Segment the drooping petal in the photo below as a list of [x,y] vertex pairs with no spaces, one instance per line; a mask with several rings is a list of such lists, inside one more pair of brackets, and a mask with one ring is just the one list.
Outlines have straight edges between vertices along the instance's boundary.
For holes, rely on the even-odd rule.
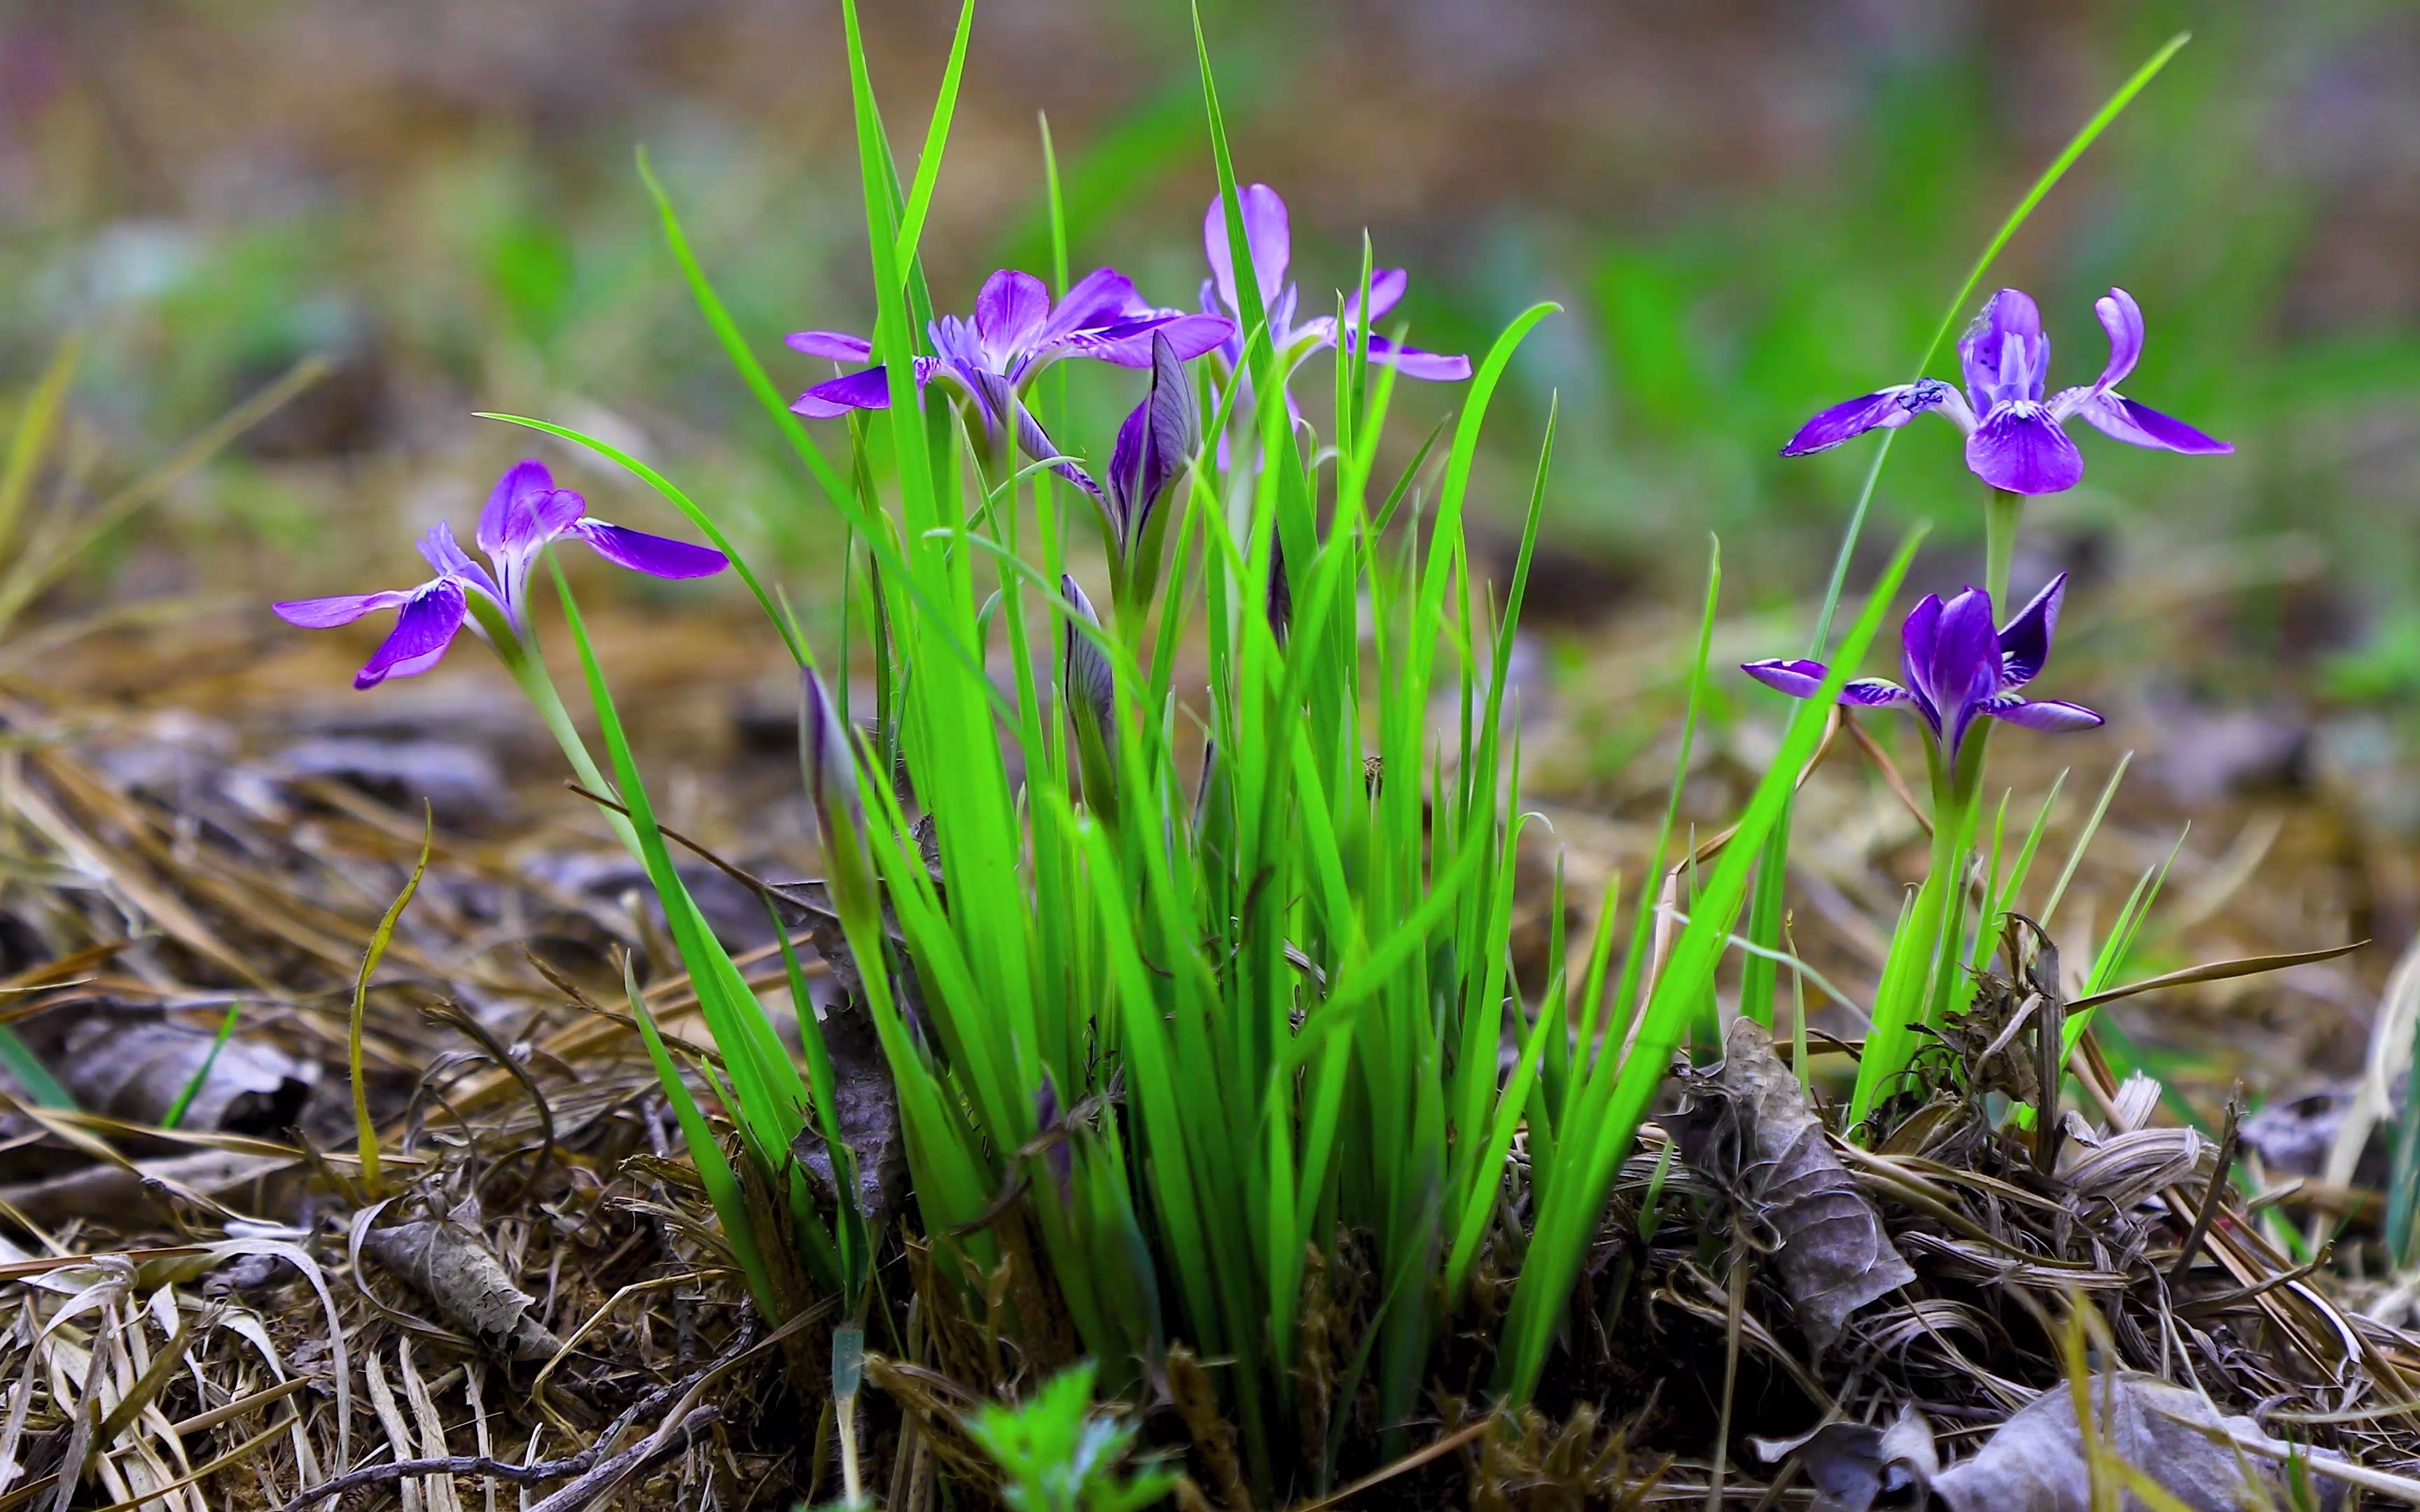
[[1962,371],[1976,410],[1981,411],[2006,400],[2040,399],[2047,371],[2048,347],[2043,335],[2038,307],[2028,295],[2012,288],[2002,288],[1992,297],[1958,343]]
[[[1265,184],[1257,183],[1244,187],[1239,193],[1240,208],[1257,288],[1264,305],[1273,299],[1283,281],[1290,260],[1290,224],[1286,206],[1275,191]],[[1222,195],[1213,197],[1204,217],[1204,247],[1218,288],[1229,310],[1241,311]]]
[[1986,702],[1980,712],[1987,716],[2031,730],[2056,733],[2090,728],[2106,723],[2102,716],[2082,705],[2063,701],[2030,701],[2014,694],[2004,694]]
[[2105,392],[2123,380],[2135,367],[2144,346],[2145,327],[2140,308],[2132,296],[2122,288],[2113,286],[2108,295],[2095,301],[2095,313],[2107,334],[2111,349],[2109,359],[2094,387],[2096,392]]
[[689,579],[715,575],[729,564],[724,553],[711,548],[626,528],[590,517],[576,523],[566,533],[583,542],[607,561],[627,569],[663,579]]
[[1965,453],[1969,468],[1993,486],[2022,495],[2055,494],[2072,487],[2083,478],[2083,455],[2053,418],[2047,406],[2021,399],[1996,405],[1968,439]]
[[384,591],[377,593],[275,602],[271,607],[273,613],[289,625],[306,628],[332,628],[350,624],[370,613],[401,606],[413,597],[411,591]]
[[2138,446],[2190,455],[2232,455],[2234,447],[2170,416],[2112,392],[2089,395],[2077,404],[2075,412],[2096,428],[2114,439]]
[[[1802,658],[1776,658],[1743,664],[1743,670],[1756,680],[1799,699],[1813,697],[1829,671],[1824,664]],[[1914,696],[1905,688],[1880,678],[1861,678],[1846,682],[1837,699],[1843,705],[1878,708],[1914,705]]]
[[1822,663],[1801,658],[1769,658],[1742,664],[1742,671],[1758,681],[1795,698],[1807,698],[1814,695],[1829,670]]
[[462,626],[466,611],[465,591],[458,580],[443,577],[414,591],[405,602],[395,627],[354,678],[355,689],[366,689],[393,676],[411,676],[426,671],[435,664]]
[[[1036,461],[1063,455],[1044,431],[1040,424],[1022,401],[1012,396],[1006,401],[1014,408],[1016,433],[1018,447],[1029,459]],[[1071,460],[1053,464],[1049,471],[1096,501],[1106,499],[1101,486],[1078,465]]]
[[2047,659],[2061,609],[2069,574],[2059,573],[1999,631],[1998,639],[2001,665],[1998,687],[2004,692],[2023,687],[2039,674]]
[[1456,381],[1469,378],[1472,370],[1467,355],[1437,353],[1396,343],[1384,336],[1373,334],[1368,337],[1371,362],[1394,366],[1403,376],[1433,381]]
[[1947,384],[1928,378],[1912,384],[1898,385],[1832,406],[1811,417],[1779,452],[1784,458],[1823,452],[1875,428],[1894,428],[1956,396]]
[[1373,269],[1370,282],[1370,309],[1365,322],[1360,310],[1360,290],[1357,285],[1346,291],[1345,316],[1348,325],[1357,327],[1384,318],[1402,299],[1407,286],[1407,272],[1402,269]]
[[510,535],[518,503],[529,495],[555,487],[549,470],[537,459],[525,459],[508,468],[496,483],[481,512],[473,539],[481,550],[494,556],[511,544]]
[[1004,371],[1015,359],[1030,350],[1049,318],[1051,303],[1047,285],[1035,276],[1015,270],[999,270],[988,277],[976,296],[972,319],[992,365]]
[[886,367],[876,366],[819,383],[804,392],[789,406],[792,411],[807,418],[835,418],[855,409],[883,409],[889,407],[890,399]]
[[784,337],[786,346],[804,354],[845,363],[863,363],[871,358],[871,342],[866,338],[846,332],[824,331],[808,331],[790,333]]

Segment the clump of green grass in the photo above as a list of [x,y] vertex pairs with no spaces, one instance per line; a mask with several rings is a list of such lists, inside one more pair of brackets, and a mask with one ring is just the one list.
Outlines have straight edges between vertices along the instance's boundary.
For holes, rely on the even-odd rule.
[[[1465,525],[1493,403],[1523,341],[1555,308],[1539,304],[1511,321],[1472,370],[1459,416],[1435,456],[1429,443],[1389,476],[1385,440],[1398,371],[1356,313],[1373,307],[1382,275],[1365,248],[1355,293],[1336,300],[1328,431],[1293,414],[1288,390],[1319,344],[1256,276],[1234,281],[1232,342],[1188,369],[1163,333],[1152,337],[1150,390],[1134,422],[1153,464],[1111,461],[1102,490],[1048,440],[1062,417],[1016,371],[990,373],[946,345],[918,244],[944,153],[973,13],[966,7],[913,178],[903,182],[850,5],[843,0],[876,318],[844,463],[784,402],[648,173],[668,239],[709,325],[830,513],[846,600],[824,659],[776,585],[669,479],[594,437],[520,419],[624,465],[692,519],[728,556],[800,671],[804,774],[827,862],[816,907],[845,939],[853,999],[880,1044],[908,1165],[926,1338],[953,1317],[1007,1342],[1011,1375],[1092,1362],[976,1431],[1004,1460],[1105,1448],[1079,1411],[1094,1388],[1138,1394],[1165,1381],[1172,1360],[1221,1363],[1200,1393],[1179,1392],[1198,1438],[1233,1431],[1242,1476],[1263,1498],[1297,1482],[1332,1485],[1340,1435],[1306,1436],[1303,1318],[1308,1275],[1349,1248],[1375,1287],[1367,1337],[1320,1388],[1374,1401],[1378,1453],[1397,1447],[1456,1328],[1483,1323],[1491,1404],[1526,1405],[1560,1348],[1610,1185],[1683,1043],[1726,1012],[1716,982],[1733,943],[1745,943],[1742,1010],[1769,1023],[1794,790],[1900,593],[1912,537],[1873,585],[1837,645],[1829,644],[1865,501],[1854,514],[1815,637],[1827,667],[1720,846],[1699,847],[1688,867],[1686,922],[1661,894],[1682,796],[1676,778],[1643,886],[1625,917],[1608,892],[1581,974],[1524,981],[1511,950],[1515,857],[1526,826],[1516,728],[1504,717],[1512,637],[1550,488],[1557,415],[1538,437],[1520,547],[1501,598],[1474,572]],[[634,1013],[737,1268],[776,1322],[835,1302],[830,1395],[850,1500],[861,1495],[854,1406],[886,1257],[897,1252],[862,1202],[830,1049],[795,954],[786,956],[790,1011],[803,1030],[803,1070],[678,877],[604,671],[566,583],[560,594],[607,754],[591,757],[547,683],[525,625],[507,651],[585,783],[616,792],[615,830],[646,866],[717,1057],[695,1067],[675,1058],[631,975]],[[1911,1059],[1916,1030],[1954,1011],[2028,875],[2044,821],[2003,860],[2006,821],[1963,805],[1937,810],[1935,867],[1895,940],[1854,1112],[1887,1094]],[[1250,270],[1257,251],[1199,22],[1194,31],[1227,261]],[[2138,73],[2026,197],[1970,274],[1953,315],[2035,203],[2175,49]],[[1695,738],[1721,579],[1711,552],[1679,768]],[[1105,620],[1069,548],[1076,521],[1095,515],[1109,558]],[[1064,220],[1048,182],[1057,294],[1070,290]],[[2104,982],[2141,921],[2133,904],[2095,970]],[[819,1191],[796,1151],[819,1139],[833,1166]],[[1988,838],[1985,883],[1968,907],[1975,836]],[[1479,1319],[1479,1278],[1512,1276]],[[710,1088],[731,1129],[727,1144],[691,1079]]]

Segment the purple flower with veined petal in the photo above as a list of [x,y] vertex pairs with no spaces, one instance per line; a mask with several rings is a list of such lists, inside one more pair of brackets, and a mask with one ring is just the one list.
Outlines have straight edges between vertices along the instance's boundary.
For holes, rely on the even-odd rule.
[[489,633],[473,610],[473,594],[493,606],[515,635],[524,632],[528,578],[540,551],[554,539],[578,539],[616,565],[659,578],[684,579],[713,575],[728,564],[721,551],[588,518],[582,495],[556,486],[543,463],[527,459],[505,471],[481,513],[475,541],[493,565],[485,567],[462,551],[449,525],[439,523],[425,533],[418,547],[438,576],[413,589],[281,602],[271,606],[280,618],[303,628],[337,627],[386,608],[401,609],[395,627],[356,676],[354,687],[366,690],[390,677],[416,675],[435,666],[467,621],[483,639]]
[[[2068,578],[2062,572],[2004,627],[1995,630],[1990,595],[1970,587],[1947,602],[1929,594],[1909,615],[1902,629],[1904,686],[1875,677],[1852,680],[1841,688],[1838,702],[1851,707],[1909,707],[1921,717],[1954,764],[1960,744],[1976,718],[1993,717],[2038,731],[2068,731],[2102,725],[2103,717],[2074,702],[2029,700],[2018,693],[2040,673],[2050,651]],[[1770,659],[1744,664],[1743,670],[1761,682],[1801,699],[1814,695],[1828,673],[1824,664],[1807,659]]]
[[[1289,213],[1280,196],[1266,184],[1255,183],[1240,191],[1239,201],[1254,281],[1265,311],[1272,348],[1278,355],[1280,374],[1287,374],[1311,352],[1339,345],[1338,320],[1325,314],[1295,324],[1299,289],[1287,279],[1291,250]],[[1369,311],[1364,316],[1358,287],[1346,296],[1342,339],[1346,351],[1356,350],[1366,332],[1370,362],[1392,365],[1406,377],[1441,381],[1466,379],[1472,371],[1466,355],[1435,353],[1399,344],[1366,329],[1396,307],[1408,284],[1403,269],[1375,269],[1371,271]],[[1243,361],[1240,301],[1223,197],[1214,197],[1204,217],[1204,247],[1213,275],[1202,285],[1201,301],[1203,310],[1234,317],[1235,329],[1219,348],[1232,369]]]
[[1957,345],[1966,393],[1932,378],[1889,388],[1829,408],[1811,418],[1781,451],[1786,457],[1827,450],[1870,429],[1901,426],[1916,414],[1937,410],[1965,433],[1968,467],[1994,488],[2028,496],[2071,489],[2083,477],[2084,456],[2062,427],[2076,416],[2113,438],[2133,445],[2191,455],[2230,455],[2233,446],[2118,393],[2114,387],[2132,373],[2142,352],[2145,327],[2138,304],[2125,290],[2114,287],[2094,307],[2110,342],[2110,358],[2093,385],[2067,389],[2045,400],[2050,345],[2034,301],[2020,290],[2003,289],[1994,295]]
[[[1163,336],[1182,360],[1188,361],[1227,342],[1233,327],[1224,316],[1157,308],[1143,301],[1125,274],[1103,267],[1078,281],[1054,304],[1043,281],[1021,271],[1001,269],[987,278],[978,294],[971,318],[939,316],[927,330],[936,352],[913,359],[918,387],[939,380],[981,424],[995,445],[1005,431],[1033,458],[1059,455],[1021,400],[1038,373],[1063,357],[1082,356],[1137,369],[1151,365],[1153,335]],[[887,409],[890,399],[886,368],[876,365],[816,384],[799,396],[790,409],[807,418],[831,418],[854,409]],[[868,361],[872,345],[862,337],[836,332],[801,332],[785,338],[793,349],[844,363]],[[1070,466],[1056,470],[1097,496],[1094,481]]]

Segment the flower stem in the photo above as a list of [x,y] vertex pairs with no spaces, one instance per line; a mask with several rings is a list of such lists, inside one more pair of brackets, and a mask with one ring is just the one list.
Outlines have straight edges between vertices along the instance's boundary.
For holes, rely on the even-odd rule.
[[1993,487],[1986,504],[1986,586],[1996,612],[2006,611],[2014,548],[2024,502],[2024,495]]
[[[516,637],[492,641],[500,658],[555,738],[579,781],[591,792],[605,795],[614,791],[589,752],[548,673],[534,637]],[[635,830],[625,815],[611,809],[603,810],[605,820],[631,855],[644,865],[644,857]]]

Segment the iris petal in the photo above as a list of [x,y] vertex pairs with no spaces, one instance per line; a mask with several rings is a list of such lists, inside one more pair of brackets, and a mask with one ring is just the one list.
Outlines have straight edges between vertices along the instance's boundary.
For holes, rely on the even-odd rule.
[[355,677],[355,689],[366,689],[393,676],[415,675],[433,666],[461,628],[467,609],[463,586],[454,579],[440,579],[413,592],[404,605],[394,628]]
[[1052,309],[1034,344],[1038,347],[1047,347],[1078,332],[1116,324],[1126,318],[1148,312],[1148,307],[1138,297],[1131,280],[1112,268],[1103,267],[1077,281]]
[[2001,663],[1999,688],[2004,691],[2018,689],[2038,676],[2047,658],[2062,605],[2068,575],[2061,572],[2010,620],[1998,635]]
[[582,519],[567,533],[590,546],[600,557],[627,569],[663,579],[686,579],[710,576],[722,570],[729,563],[722,552],[706,547],[633,530],[595,519]]
[[2144,344],[2145,327],[2139,305],[2126,290],[2112,286],[2108,295],[2095,301],[2095,313],[2110,340],[2110,357],[2094,387],[2098,391],[2110,390],[2131,374],[2139,360]]
[[518,505],[528,495],[554,488],[553,481],[546,465],[535,459],[525,459],[513,465],[499,478],[482,510],[473,538],[480,549],[492,555],[512,545],[511,533]]
[[[1247,244],[1258,290],[1264,306],[1281,286],[1290,259],[1290,223],[1284,201],[1266,184],[1257,183],[1244,187],[1238,194]],[[1219,293],[1229,310],[1241,311],[1222,195],[1211,200],[1204,218],[1204,249]]]
[[868,339],[845,332],[822,331],[792,332],[784,337],[785,344],[793,349],[808,355],[846,363],[863,363],[871,358],[871,344]]
[[1829,407],[1807,421],[1779,453],[1786,458],[1828,450],[1874,428],[1890,428],[1904,424],[1916,414],[1939,406],[1949,392],[1946,384],[1929,380],[1913,384],[1898,385]]
[[1472,369],[1467,355],[1436,353],[1396,343],[1384,336],[1373,334],[1369,338],[1370,362],[1392,366],[1405,377],[1433,381],[1457,381],[1469,378]]
[[1969,468],[1993,486],[2024,496],[2063,492],[2080,483],[2085,466],[2081,453],[2051,416],[2048,406],[2022,400],[1994,405],[1967,441],[1966,454]]
[[1978,713],[2038,732],[2060,733],[2100,726],[2106,722],[2102,715],[2079,704],[2061,701],[2029,701],[2011,693],[1988,700]]
[[2075,412],[2104,434],[2130,444],[2188,455],[2231,455],[2234,447],[2172,417],[2111,392],[2087,395],[2077,404]]
[[1029,350],[1048,320],[1051,304],[1047,286],[1035,276],[1015,270],[999,270],[988,277],[977,294],[972,320],[993,366],[1005,368],[1014,358]]
[[413,596],[408,591],[384,591],[363,594],[342,595],[278,602],[271,606],[273,613],[289,625],[306,628],[330,628],[349,625],[370,613],[401,606]]
[[790,407],[792,411],[808,418],[833,418],[856,409],[887,409],[890,398],[886,369],[879,365],[816,384],[799,396]]

